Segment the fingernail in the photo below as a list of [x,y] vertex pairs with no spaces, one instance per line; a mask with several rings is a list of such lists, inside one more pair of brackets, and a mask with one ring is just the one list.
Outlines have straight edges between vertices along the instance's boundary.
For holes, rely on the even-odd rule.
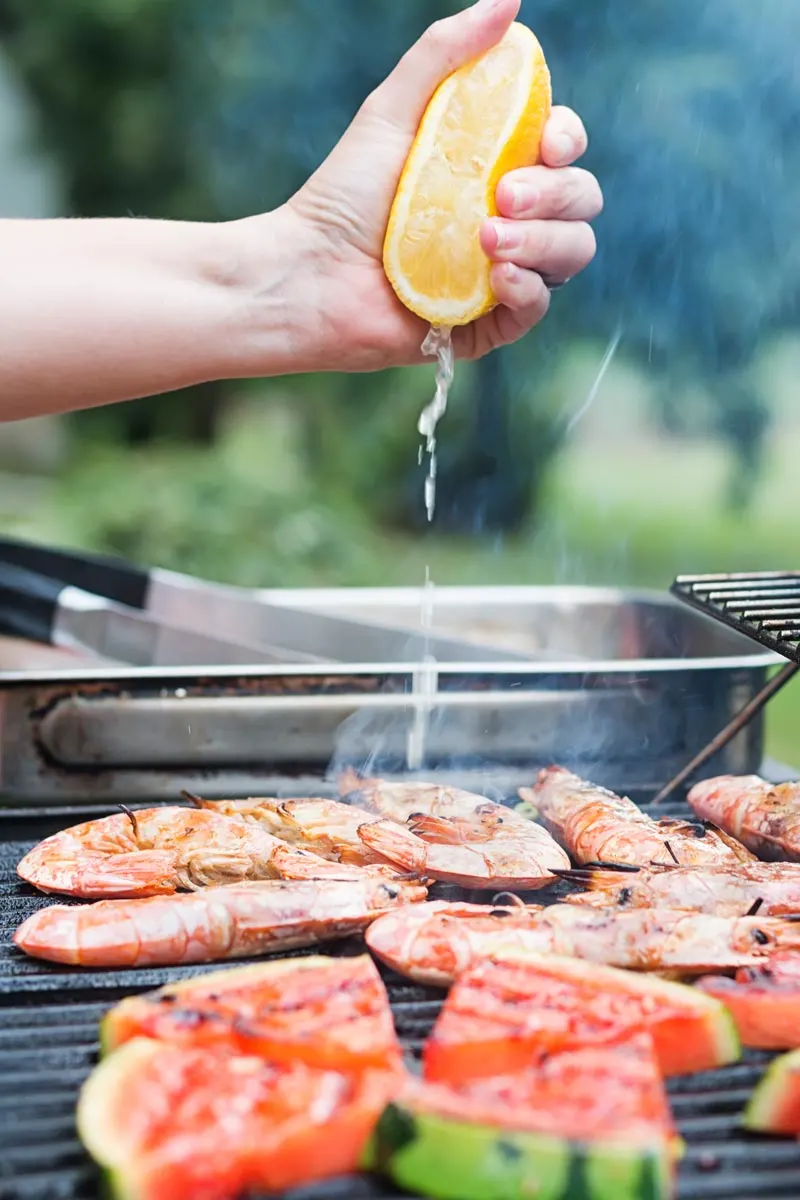
[[522,273],[521,269],[512,263],[507,263],[502,265],[502,275],[506,282],[512,285],[516,285],[521,279]]
[[572,138],[567,133],[559,133],[553,137],[551,145],[557,156],[560,162],[569,160],[573,157],[575,148]]
[[530,210],[535,207],[538,199],[538,193],[535,189],[518,182],[511,182],[504,185],[504,192],[507,197],[509,210],[513,213],[519,213]]
[[496,238],[496,251],[513,250],[518,248],[520,243],[518,232],[514,226],[501,221],[492,221],[491,226]]

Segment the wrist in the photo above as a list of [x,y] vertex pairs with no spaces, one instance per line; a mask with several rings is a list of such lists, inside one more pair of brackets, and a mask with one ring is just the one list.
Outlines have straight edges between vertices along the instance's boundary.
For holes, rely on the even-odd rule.
[[227,377],[259,377],[323,370],[326,362],[326,327],[320,295],[321,285],[317,267],[320,257],[312,228],[288,204],[269,213],[220,225],[219,279],[231,292],[231,315],[225,338],[228,358],[225,368]]

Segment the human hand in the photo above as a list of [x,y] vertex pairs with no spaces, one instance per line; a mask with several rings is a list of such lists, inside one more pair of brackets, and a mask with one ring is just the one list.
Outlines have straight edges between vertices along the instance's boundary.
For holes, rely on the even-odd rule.
[[[427,325],[401,305],[385,275],[382,262],[383,239],[396,187],[424,111],[436,87],[454,70],[497,44],[517,15],[521,0],[480,0],[477,4],[431,26],[367,100],[327,160],[284,208],[282,238],[295,254],[293,274],[309,344],[297,328],[293,338],[300,358],[311,357],[299,369],[358,371],[419,362]],[[594,176],[571,165],[586,151],[587,137],[580,119],[567,108],[554,108],[543,135],[541,164],[513,172],[500,181],[496,195],[499,216],[481,229],[481,245],[493,264],[491,282],[499,306],[475,323],[453,331],[456,355],[473,359],[521,337],[545,316],[551,299],[548,287],[566,281],[588,265],[595,253],[595,238],[589,223],[602,209],[602,195]]]

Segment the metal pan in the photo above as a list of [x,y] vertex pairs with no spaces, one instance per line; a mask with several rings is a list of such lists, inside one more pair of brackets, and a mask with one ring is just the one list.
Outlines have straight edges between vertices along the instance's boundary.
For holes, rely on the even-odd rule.
[[[502,778],[508,787],[528,781],[537,766],[557,760],[603,783],[624,780],[630,789],[653,794],[759,691],[777,658],[665,596],[598,589],[482,589],[438,589],[436,610],[460,610],[464,629],[472,619],[497,621],[511,635],[516,626],[539,637],[543,654],[539,662],[419,666],[357,664],[193,669],[18,671],[0,676],[0,795],[5,803],[87,803],[175,797],[182,787],[216,796],[265,793],[276,775],[301,777],[309,790],[330,770],[346,763],[387,772],[455,773],[479,787],[482,777]],[[763,725],[759,716],[706,769],[742,773],[758,770],[763,754]],[[358,609],[360,594],[351,591],[348,601]]]

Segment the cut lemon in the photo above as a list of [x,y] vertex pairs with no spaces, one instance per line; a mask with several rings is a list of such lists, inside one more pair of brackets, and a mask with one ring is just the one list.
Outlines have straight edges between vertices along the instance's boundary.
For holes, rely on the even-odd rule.
[[384,244],[384,269],[399,299],[407,308],[435,326],[465,325],[490,310],[496,303],[490,284],[490,263],[479,244],[479,229],[486,218],[496,214],[495,191],[500,178],[509,171],[534,163],[539,159],[542,134],[551,109],[550,76],[540,43],[526,26],[514,22],[500,42],[482,56],[453,73],[437,89],[424,114],[395,195]]

